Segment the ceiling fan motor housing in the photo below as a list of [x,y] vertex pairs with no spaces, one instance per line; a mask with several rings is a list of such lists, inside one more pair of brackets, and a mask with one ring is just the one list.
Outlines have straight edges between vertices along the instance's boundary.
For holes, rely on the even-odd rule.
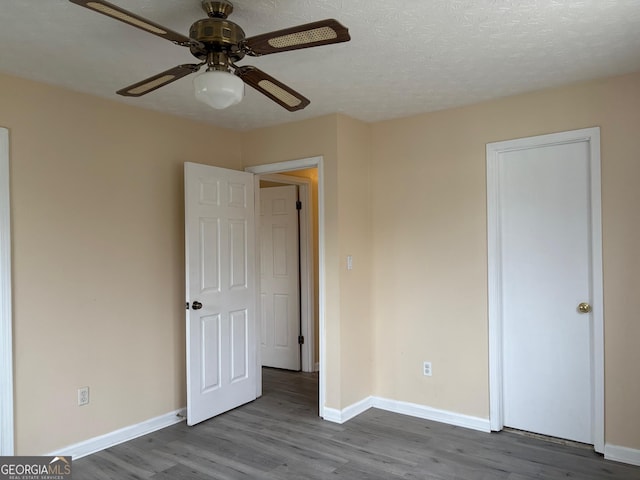
[[202,60],[206,60],[209,53],[225,53],[231,61],[235,62],[243,58],[245,54],[240,45],[245,40],[245,34],[242,28],[230,21],[220,18],[206,18],[195,22],[190,28],[189,37],[198,41],[204,45],[205,49],[194,43],[190,48],[192,54],[196,57]]

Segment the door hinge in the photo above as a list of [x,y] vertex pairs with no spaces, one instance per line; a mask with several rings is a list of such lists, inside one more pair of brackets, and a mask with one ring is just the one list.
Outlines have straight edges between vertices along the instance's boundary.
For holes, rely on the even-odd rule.
[[298,338],[298,342],[300,345],[304,344],[304,336],[300,335]]
[[296,208],[297,210],[301,210],[302,206],[302,202],[298,200],[297,202],[296,200]]

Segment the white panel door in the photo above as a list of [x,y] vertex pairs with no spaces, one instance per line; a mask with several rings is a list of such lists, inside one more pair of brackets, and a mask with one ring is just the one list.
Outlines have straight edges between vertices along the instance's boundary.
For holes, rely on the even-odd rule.
[[300,370],[300,346],[298,342],[300,331],[299,237],[298,212],[296,207],[297,197],[297,186],[289,186],[265,188],[260,189],[261,215],[260,219],[261,265],[261,302],[262,334],[261,343],[262,365],[292,370]]
[[593,444],[593,387],[592,314],[579,312],[578,305],[584,303],[593,304],[591,221],[592,217],[590,147],[586,140],[503,150],[497,157],[499,176],[499,242],[501,246],[501,270],[499,274],[502,298],[503,413],[505,426],[567,439]]
[[255,399],[258,387],[256,321],[257,289],[255,266],[254,182],[253,174],[185,162],[186,283],[187,317],[186,341],[187,355],[187,424],[193,425]]

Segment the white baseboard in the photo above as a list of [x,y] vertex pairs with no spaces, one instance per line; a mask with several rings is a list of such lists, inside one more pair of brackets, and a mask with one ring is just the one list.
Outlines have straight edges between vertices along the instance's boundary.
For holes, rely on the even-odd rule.
[[349,406],[342,410],[325,407],[323,411],[323,419],[330,422],[342,424],[364,412],[373,406],[373,397],[366,397],[366,398]]
[[56,451],[46,454],[48,456],[72,456],[74,460],[150,433],[183,421],[187,410],[183,408],[121,429],[68,446]]
[[387,399],[378,397],[373,397],[373,407],[397,413],[408,415],[415,417],[448,424],[485,432],[490,432],[490,420],[486,419],[438,409],[418,404],[401,401]]
[[343,423],[359,415],[374,406],[373,402],[375,398],[371,397],[366,397],[366,398],[349,406],[342,410],[341,415]]
[[323,418],[328,421],[341,424],[353,418],[367,410],[373,407],[392,412],[462,427],[485,432],[490,432],[490,424],[489,419],[485,419],[433,408],[422,405],[377,397],[368,397],[341,410],[325,408]]
[[322,411],[322,418],[327,421],[334,423],[339,423],[339,424],[343,423],[341,420],[341,412],[340,410],[327,407],[324,407]]
[[604,455],[605,459],[629,464],[633,465],[640,466],[640,450],[608,444],[605,444]]

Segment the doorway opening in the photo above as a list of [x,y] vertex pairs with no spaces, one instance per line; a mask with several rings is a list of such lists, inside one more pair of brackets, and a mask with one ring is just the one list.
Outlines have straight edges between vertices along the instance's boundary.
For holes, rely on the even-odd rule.
[[[300,282],[301,328],[300,332],[304,340],[301,351],[301,372],[318,372],[318,413],[322,418],[325,395],[325,373],[323,368],[325,359],[324,330],[324,303],[325,299],[324,256],[323,161],[322,156],[303,159],[245,168],[245,170],[256,175],[256,203],[260,206],[260,181],[264,180],[298,186],[302,202],[313,208],[301,209],[300,226],[300,259],[301,271]],[[262,368],[262,360],[257,367]],[[260,385],[259,394],[263,393]]]
[[317,371],[318,333],[317,273],[318,269],[317,243],[317,168],[312,168],[277,174],[260,175],[259,205],[260,230],[261,332],[262,366],[309,372]]

